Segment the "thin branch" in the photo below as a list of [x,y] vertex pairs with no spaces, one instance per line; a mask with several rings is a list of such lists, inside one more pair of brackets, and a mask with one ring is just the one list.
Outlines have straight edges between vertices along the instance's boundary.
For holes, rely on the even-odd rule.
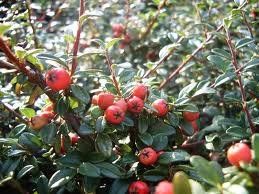
[[28,120],[23,118],[22,115],[21,115],[14,110],[12,106],[8,104],[1,101],[0,100],[0,104],[2,104],[6,110],[7,110],[20,120],[24,123],[27,124],[30,122]]
[[242,101],[243,109],[247,117],[247,118],[251,131],[252,134],[255,133],[256,130],[254,124],[253,124],[251,116],[247,106],[246,99],[246,97],[244,87],[242,81],[241,75],[239,71],[236,71],[239,69],[237,59],[237,55],[235,50],[233,46],[231,41],[231,37],[229,32],[227,28],[225,28],[226,33],[227,37],[226,41],[227,41],[228,46],[230,50],[232,60],[232,64],[235,70],[236,75],[238,79],[238,84],[240,89],[241,97]]
[[159,5],[157,10],[154,16],[150,22],[148,24],[148,26],[147,26],[145,31],[143,31],[145,32],[141,34],[139,38],[140,40],[145,38],[150,32],[158,18],[160,14],[161,9],[166,5],[167,1],[168,0],[163,0]]
[[74,43],[73,50],[72,69],[71,67],[71,76],[73,75],[76,69],[78,64],[77,55],[79,48],[80,36],[82,29],[82,27],[79,21],[80,17],[84,14],[85,10],[85,2],[84,0],[80,0],[80,7],[79,12],[78,27],[76,37],[76,39]]
[[125,21],[124,33],[126,36],[128,27],[130,12],[130,0],[125,0],[125,19],[126,23]]
[[[176,76],[187,63],[200,51],[201,51],[208,42],[213,38],[213,34],[209,34],[204,42],[198,47],[194,50],[192,54],[187,57],[187,59],[182,62],[175,71],[174,71],[160,84],[159,89],[160,89],[164,88],[167,83]],[[217,28],[216,32],[220,31],[223,27],[223,25],[221,25]]]
[[122,96],[119,86],[119,84],[117,80],[116,79],[115,73],[112,68],[112,63],[109,55],[107,50],[106,49],[105,54],[106,59],[108,66],[109,70],[112,77],[113,82],[119,96]]
[[67,0],[63,0],[63,1],[59,3],[59,4],[55,10],[54,12],[55,12],[54,16],[52,18],[49,22],[47,26],[46,31],[49,31],[51,27],[51,23],[55,20],[61,15],[62,11],[63,10],[59,7],[63,7],[62,6],[65,2]]
[[[147,77],[151,74],[156,71],[158,67],[162,64],[173,54],[176,49],[176,47],[174,47],[169,53],[156,63],[156,64],[152,69],[148,70],[144,76],[141,78],[145,78]],[[177,42],[176,44],[180,44],[183,39],[184,38],[180,38]]]
[[0,60],[0,68],[11,69],[18,69],[16,66],[10,63],[3,60]]
[[244,11],[242,11],[242,15],[244,22],[248,29],[250,33],[251,38],[254,38],[251,25],[249,24],[245,15]]
[[28,11],[28,20],[30,25],[32,29],[33,35],[34,44],[35,48],[38,48],[39,46],[39,44],[36,33],[36,29],[32,21],[31,16],[31,11],[32,13],[31,8],[30,6],[31,2],[30,0],[26,0],[26,7]]

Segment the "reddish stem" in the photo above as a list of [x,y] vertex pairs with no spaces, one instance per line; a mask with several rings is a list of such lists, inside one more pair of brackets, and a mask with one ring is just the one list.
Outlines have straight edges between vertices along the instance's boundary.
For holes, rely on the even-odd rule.
[[[79,48],[80,36],[82,29],[80,22],[78,20],[78,27],[76,37],[76,39],[74,43],[73,50],[72,69],[71,67],[71,76],[73,75],[76,69],[78,64],[77,55]],[[79,18],[80,20],[80,18],[83,14],[85,11],[85,4],[84,0],[80,0]]]
[[244,88],[241,77],[240,71],[237,70],[239,69],[238,65],[236,52],[232,44],[230,34],[228,30],[228,29],[225,28],[226,33],[227,37],[226,41],[227,41],[228,46],[230,50],[232,60],[232,64],[235,70],[236,75],[238,79],[238,84],[240,89],[241,97],[242,101],[243,109],[247,117],[247,118],[251,131],[252,134],[255,133],[256,130],[254,124],[253,124],[251,116],[248,109],[246,101],[246,97]]
[[[164,88],[167,83],[175,77],[188,62],[193,58],[194,58],[197,53],[204,48],[205,45],[212,39],[213,35],[211,33],[206,39],[199,47],[194,50],[192,54],[187,57],[187,59],[182,62],[175,71],[174,71],[160,84],[159,89],[160,89]],[[221,25],[217,28],[216,32],[220,31],[223,27],[223,25]]]

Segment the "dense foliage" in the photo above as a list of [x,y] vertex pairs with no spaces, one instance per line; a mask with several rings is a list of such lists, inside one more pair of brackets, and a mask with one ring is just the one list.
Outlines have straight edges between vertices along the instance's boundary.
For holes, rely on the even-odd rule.
[[201,0],[197,1],[183,0],[113,0],[109,1],[59,0],[55,1],[39,0],[21,0],[19,1],[0,1],[0,193],[69,194],[75,193],[146,194],[237,194],[257,194],[259,189],[259,68],[259,51],[258,47],[259,35],[259,5],[257,0]]

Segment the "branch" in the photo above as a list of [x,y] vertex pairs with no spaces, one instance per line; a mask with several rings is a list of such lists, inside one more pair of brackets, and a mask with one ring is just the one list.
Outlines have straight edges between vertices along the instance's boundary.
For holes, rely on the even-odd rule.
[[248,22],[244,12],[242,10],[242,16],[244,20],[244,22],[248,29],[250,33],[251,38],[254,38],[251,26]]
[[125,21],[124,33],[126,36],[127,32],[129,20],[130,10],[130,0],[124,0],[126,1],[125,4],[125,19],[126,23]]
[[149,23],[145,31],[140,35],[139,40],[144,39],[150,32],[152,28],[157,20],[161,10],[166,4],[167,2],[167,0],[163,0],[158,7],[158,9],[155,15]]
[[121,94],[118,81],[116,79],[115,73],[112,68],[112,63],[110,57],[108,53],[108,50],[105,50],[105,55],[109,70],[112,77],[112,80],[119,96],[122,96],[122,94]]
[[36,33],[36,29],[32,22],[31,15],[31,9],[30,4],[31,4],[30,0],[26,0],[26,7],[28,11],[28,20],[30,25],[32,29],[33,35],[33,37],[35,48],[38,48],[39,46],[39,44]]
[[77,55],[79,48],[79,44],[81,31],[82,29],[81,25],[79,21],[80,17],[82,16],[85,11],[85,2],[84,0],[80,0],[80,7],[79,12],[78,27],[76,37],[76,39],[74,43],[73,50],[72,69],[71,67],[71,76],[73,75],[76,69],[78,64]]
[[[157,63],[152,69],[148,70],[144,76],[141,78],[145,78],[147,77],[151,74],[156,71],[158,67],[162,64],[173,54],[176,49],[176,47],[174,47],[166,56],[157,62]],[[183,39],[184,38],[180,38],[177,42],[176,44],[180,44]]]
[[[167,83],[176,76],[185,65],[201,50],[202,50],[207,43],[212,39],[213,35],[211,34],[209,35],[208,35],[206,39],[199,47],[194,50],[192,54],[187,57],[187,59],[182,62],[175,71],[174,71],[160,84],[159,89],[160,89],[164,88]],[[220,31],[223,27],[223,25],[221,25],[217,28],[216,32]]]
[[13,111],[13,107],[10,105],[1,101],[0,100],[0,104],[2,104],[6,110],[7,110],[20,120],[24,123],[27,124],[30,122],[28,120],[23,118],[22,115],[21,115],[14,110]]
[[16,66],[10,63],[3,60],[0,60],[0,68],[11,69],[18,69]]
[[235,70],[236,75],[238,79],[238,84],[240,89],[241,97],[242,101],[243,109],[244,110],[247,117],[247,118],[251,131],[252,134],[255,133],[256,130],[254,124],[253,124],[251,116],[248,109],[246,101],[246,97],[244,87],[242,82],[241,75],[239,71],[236,71],[239,69],[238,65],[236,52],[232,44],[230,34],[227,28],[225,28],[226,33],[227,37],[226,41],[227,41],[228,46],[230,50],[232,60],[232,64]]

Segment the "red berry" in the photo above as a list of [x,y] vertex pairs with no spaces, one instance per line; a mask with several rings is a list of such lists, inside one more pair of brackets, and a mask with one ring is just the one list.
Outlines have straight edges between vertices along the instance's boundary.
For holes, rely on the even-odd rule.
[[155,51],[149,51],[146,55],[146,59],[150,60],[151,61],[155,61],[156,57],[157,59],[157,53],[156,55]]
[[133,96],[136,96],[144,100],[146,97],[148,93],[148,87],[141,83],[138,84],[133,88],[132,93]]
[[119,124],[123,122],[125,118],[125,113],[120,107],[113,105],[111,106],[110,106],[106,109],[105,113],[105,117],[108,122],[114,124]]
[[173,185],[171,182],[167,181],[162,181],[156,186],[155,191],[155,193],[153,194],[174,194],[174,190]]
[[101,92],[98,96],[98,106],[103,110],[107,109],[107,108],[113,104],[114,100],[114,95],[110,93]]
[[49,120],[49,121],[53,119],[55,116],[55,114],[54,113],[49,111],[46,111],[41,113],[40,112],[39,116],[43,117]]
[[94,95],[92,98],[92,104],[97,105],[98,105],[98,95]]
[[198,119],[200,114],[199,112],[191,112],[185,111],[187,112],[183,112],[183,117],[186,121],[190,121],[190,122]]
[[127,111],[127,104],[124,99],[121,99],[117,101],[113,104],[119,107],[125,112]]
[[139,113],[143,110],[144,106],[144,102],[141,98],[134,96],[132,98],[128,100],[127,104],[128,108],[129,111],[133,113]]
[[149,147],[142,149],[139,154],[139,161],[141,164],[148,165],[146,166],[152,165],[157,161],[158,157],[158,156],[155,150]]
[[132,182],[129,187],[128,189],[128,193],[131,194],[149,194],[150,192],[150,190],[148,186],[145,182],[141,181],[134,181],[136,182]]
[[128,34],[127,34],[123,37],[125,38],[121,41],[125,44],[129,44],[130,43],[132,39],[130,35]]
[[66,89],[70,86],[71,80],[69,73],[64,69],[62,68],[55,68],[50,70],[46,73],[45,78],[47,86],[48,86],[54,91],[58,91]]
[[112,25],[113,37],[117,38],[121,36],[123,34],[124,30],[124,26],[122,24],[118,23],[116,24],[114,24]]
[[79,138],[80,138],[77,134],[69,132],[71,133],[67,134],[69,135],[72,145],[74,145],[78,142]]
[[54,112],[54,104],[53,103],[48,105],[47,105],[42,108],[42,111],[45,112]]
[[252,156],[250,148],[247,145],[243,143],[236,143],[229,148],[227,152],[227,157],[230,164],[238,167],[240,166],[240,162],[249,163],[252,161]]
[[161,117],[165,116],[168,112],[169,110],[167,102],[163,99],[159,99],[155,100],[152,104],[153,108],[157,110],[157,112],[155,112],[156,115],[160,117]]
[[197,120],[195,120],[191,122],[191,124],[194,130],[194,132],[198,132],[199,131],[199,127],[197,123]]
[[30,127],[35,130],[38,130],[45,126],[49,123],[49,118],[46,117],[41,115],[37,115],[33,117],[32,116],[30,123]]

